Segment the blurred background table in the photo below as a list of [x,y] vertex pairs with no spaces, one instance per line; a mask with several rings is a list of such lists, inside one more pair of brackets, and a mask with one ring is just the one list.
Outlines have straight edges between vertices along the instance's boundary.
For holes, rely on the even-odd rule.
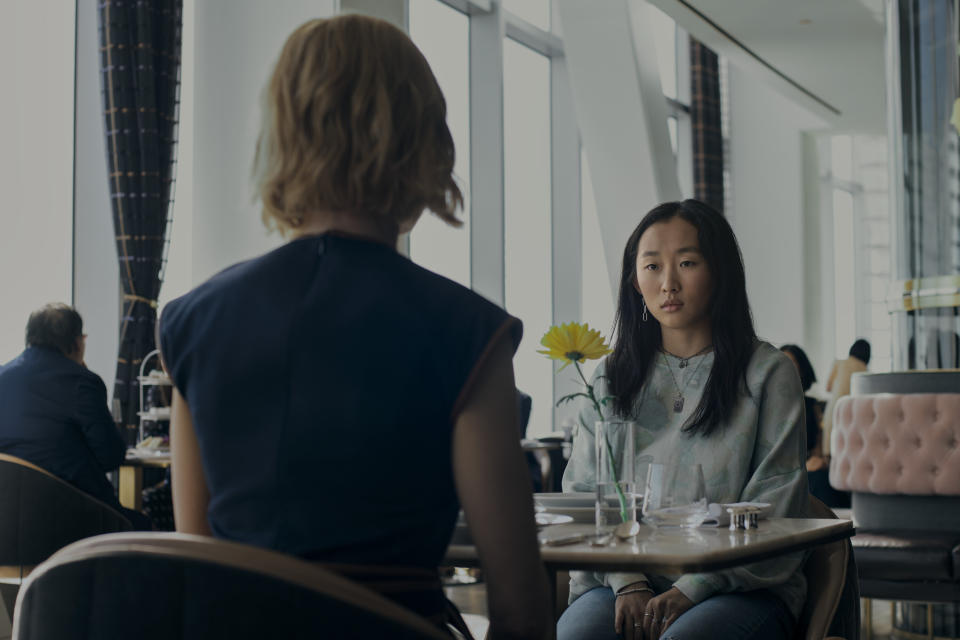
[[118,498],[121,505],[127,508],[141,511],[143,507],[142,497],[143,483],[143,468],[168,468],[172,460],[169,451],[146,454],[135,449],[129,449],[124,463],[119,467],[118,482]]
[[561,437],[550,436],[537,439],[521,439],[521,446],[523,451],[534,456],[540,468],[541,476],[541,486],[537,489],[544,492],[562,492],[561,481],[569,453],[569,443]]

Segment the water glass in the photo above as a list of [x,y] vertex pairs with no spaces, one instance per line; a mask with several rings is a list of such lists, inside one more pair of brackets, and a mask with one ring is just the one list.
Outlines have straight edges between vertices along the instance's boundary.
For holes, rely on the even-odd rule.
[[708,508],[703,471],[701,464],[671,464],[653,463],[648,466],[642,511],[644,522],[657,527],[676,527],[689,528],[699,526],[708,517]]
[[596,526],[598,530],[637,519],[637,489],[635,459],[635,435],[637,428],[636,422],[628,420],[604,420],[595,422],[596,462],[596,489],[595,510]]

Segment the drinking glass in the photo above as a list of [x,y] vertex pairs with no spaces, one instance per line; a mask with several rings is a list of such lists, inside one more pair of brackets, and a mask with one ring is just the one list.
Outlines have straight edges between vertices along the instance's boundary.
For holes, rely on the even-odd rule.
[[636,422],[628,420],[604,420],[595,422],[596,462],[596,481],[595,518],[598,531],[629,521],[637,521],[637,490],[635,459],[635,433],[637,429]]
[[642,511],[643,521],[657,527],[673,527],[690,528],[699,526],[708,516],[708,508],[703,471],[701,464],[673,464],[653,463],[648,466]]

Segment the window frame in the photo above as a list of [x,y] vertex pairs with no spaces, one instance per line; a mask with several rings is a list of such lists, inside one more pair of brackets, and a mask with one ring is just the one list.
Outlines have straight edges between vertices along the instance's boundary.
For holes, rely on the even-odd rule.
[[[582,316],[581,142],[568,79],[563,40],[555,5],[551,2],[551,30],[541,29],[489,0],[436,0],[468,16],[470,24],[470,183],[471,187],[470,244],[470,285],[473,290],[502,306],[505,300],[503,89],[503,48],[506,37],[547,57],[550,63],[551,199],[551,273],[552,307],[550,316],[554,324],[580,320]],[[689,35],[676,25],[677,100],[666,97],[669,115],[677,118],[677,170],[682,192],[692,197],[693,179],[692,132],[689,103],[690,96]],[[572,416],[572,406],[557,410],[555,403],[561,397],[577,390],[575,382],[567,376],[554,375],[550,425],[558,425],[558,418]],[[533,345],[542,327],[527,327],[527,334]],[[555,363],[554,374],[561,364]]]

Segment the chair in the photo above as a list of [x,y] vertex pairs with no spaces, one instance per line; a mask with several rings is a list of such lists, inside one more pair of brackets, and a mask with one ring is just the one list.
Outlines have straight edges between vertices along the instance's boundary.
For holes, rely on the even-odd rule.
[[[799,640],[823,640],[829,634],[829,640],[840,638],[855,640],[859,638],[860,618],[857,572],[850,540],[845,539],[814,547],[806,562],[804,570],[808,585],[808,595],[799,619],[795,638]],[[809,496],[808,518],[837,519],[836,515],[817,498]]]
[[124,516],[112,508],[34,464],[10,455],[0,454],[0,531],[0,579],[19,581],[30,573],[32,568],[69,543],[97,534],[131,530],[131,523]]
[[[854,375],[851,382],[852,395],[841,399],[835,407],[833,455],[830,467],[830,483],[837,488],[852,491],[852,516],[858,528],[852,543],[859,571],[859,585],[867,613],[872,609],[871,599],[926,603],[928,633],[938,636],[939,614],[934,617],[934,609],[955,610],[960,600],[960,417],[960,370],[912,371]],[[914,628],[903,629],[895,622],[894,630],[917,632]],[[864,615],[869,634],[869,617]]]
[[423,618],[368,589],[327,570],[288,555],[243,544],[184,534],[140,532],[97,536],[68,546],[37,567],[25,582],[17,601],[12,638],[19,640],[103,640],[120,638],[165,639],[303,637],[374,638],[450,638]]
[[66,545],[92,535],[131,530],[131,524],[124,516],[112,508],[34,464],[8,454],[0,454],[0,532],[0,595],[8,612],[14,611],[14,601],[21,582],[35,566]]
[[[516,388],[517,409],[519,418],[520,436],[521,440],[525,438],[530,416],[532,409],[532,397]],[[527,451],[525,457],[532,486],[533,493],[548,490],[544,487],[543,480],[544,474],[540,463],[535,455],[531,452]]]

